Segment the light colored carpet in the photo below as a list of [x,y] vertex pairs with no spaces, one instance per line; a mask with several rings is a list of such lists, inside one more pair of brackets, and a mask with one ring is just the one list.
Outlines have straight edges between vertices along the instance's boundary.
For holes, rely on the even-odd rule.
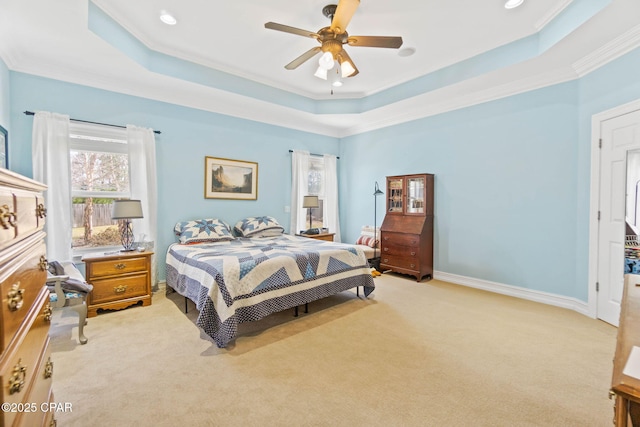
[[418,283],[404,276],[386,274],[375,279],[376,290],[368,300],[350,291],[310,304],[310,313],[293,318],[291,309],[256,322],[241,325],[238,338],[226,349],[219,349],[193,324],[197,312],[191,302],[185,315],[183,297],[155,292],[151,306],[104,313],[90,319],[84,331],[90,342],[82,347],[77,340],[77,317],[73,311],[55,311],[51,330],[54,366],[54,390],[56,401],[72,403],[72,412],[57,414],[58,426],[286,426],[612,426],[613,402],[608,397],[617,328],[568,310],[437,281]]

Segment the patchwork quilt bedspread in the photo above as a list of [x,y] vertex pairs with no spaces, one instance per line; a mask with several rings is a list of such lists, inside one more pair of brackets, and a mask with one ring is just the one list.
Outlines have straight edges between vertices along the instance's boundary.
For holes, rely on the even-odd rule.
[[258,320],[270,314],[320,299],[357,286],[363,286],[367,296],[375,289],[366,257],[361,249],[355,246],[288,235],[278,237],[262,238],[239,238],[229,241],[191,245],[174,244],[169,247],[166,258],[167,274],[167,285],[179,293],[194,301],[199,312],[197,323],[216,343],[218,347],[225,347],[237,335],[237,325],[242,322]]

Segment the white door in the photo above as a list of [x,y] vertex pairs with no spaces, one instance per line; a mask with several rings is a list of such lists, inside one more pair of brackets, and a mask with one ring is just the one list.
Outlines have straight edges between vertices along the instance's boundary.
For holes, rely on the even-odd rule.
[[626,197],[626,161],[627,151],[640,149],[640,110],[601,122],[601,134],[602,144],[600,155],[599,221],[598,246],[598,275],[599,291],[597,297],[597,317],[604,321],[617,326],[619,321],[620,307],[624,282],[625,203]]

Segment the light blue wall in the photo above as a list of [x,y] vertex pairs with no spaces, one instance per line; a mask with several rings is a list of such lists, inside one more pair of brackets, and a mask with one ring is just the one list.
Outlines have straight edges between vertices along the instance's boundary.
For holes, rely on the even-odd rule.
[[[157,248],[161,264],[160,275],[164,277],[163,253],[174,238],[170,231],[176,221],[206,216],[218,217],[233,222],[247,215],[270,214],[287,226],[290,220],[283,207],[290,202],[290,148],[340,155],[340,204],[343,241],[356,241],[361,225],[373,223],[373,182],[378,181],[383,191],[387,175],[427,172],[436,174],[435,270],[587,300],[590,147],[592,114],[640,98],[640,48],[578,80],[339,140],[168,104],[17,73],[10,73],[11,99],[2,94],[0,102],[11,105],[12,170],[31,176],[31,118],[21,113],[25,110],[45,110],[65,113],[75,118],[111,123],[130,123],[162,130],[158,140],[159,235]],[[206,155],[259,162],[259,201],[204,200],[203,195],[203,162]],[[385,209],[384,197],[378,198],[378,223],[382,221]],[[7,79],[0,67],[0,78]]]
[[[12,138],[17,146],[14,153],[15,171],[32,178],[31,153],[31,129],[34,117],[23,115],[24,110],[36,111],[41,110],[67,114],[73,118],[115,124],[133,124],[160,130],[162,135],[156,136],[158,181],[158,241],[156,247],[159,264],[159,279],[165,278],[164,255],[169,244],[176,240],[171,231],[177,221],[209,217],[220,218],[232,224],[245,217],[256,215],[272,215],[288,229],[290,214],[284,212],[284,206],[289,205],[291,186],[291,156],[288,149],[303,149],[312,152],[338,154],[340,144],[337,139],[283,128],[121,94],[18,73],[12,73],[11,84],[13,97],[11,106]],[[240,201],[204,199],[204,156],[210,156],[258,162],[258,201]]]
[[[373,187],[376,179],[384,189],[385,176],[426,172],[435,174],[435,221],[434,266],[435,270],[533,289],[567,295],[575,279],[574,263],[575,251],[575,156],[577,141],[577,83],[572,82],[348,138],[343,141],[341,155],[349,158],[357,153],[366,161],[367,168],[358,174],[343,170],[343,190],[358,203],[370,206],[365,212],[354,210],[343,211],[344,224],[351,234],[347,237],[353,241],[359,225],[373,221]],[[385,214],[385,196],[379,198],[379,218]]]
[[[436,174],[434,270],[577,298],[583,301],[588,299],[588,266],[591,134],[591,116],[597,113],[640,98],[640,48],[578,80],[388,128],[346,138],[341,141],[341,157],[359,159],[357,168],[351,163],[341,163],[341,220],[344,241],[355,241],[361,225],[373,223],[373,191],[375,180],[384,188],[387,175],[428,172]],[[378,224],[382,222],[386,200],[381,196],[378,201]]]

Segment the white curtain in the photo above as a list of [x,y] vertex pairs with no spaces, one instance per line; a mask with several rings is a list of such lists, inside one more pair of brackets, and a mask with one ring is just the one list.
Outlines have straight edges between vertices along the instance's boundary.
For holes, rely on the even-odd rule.
[[292,154],[292,180],[291,209],[290,234],[294,234],[309,227],[305,225],[305,211],[302,207],[303,195],[307,195],[308,189],[309,159],[311,154],[307,151],[294,150]]
[[48,259],[61,261],[72,260],[72,229],[71,197],[69,145],[69,116],[55,113],[43,112],[35,112],[32,135],[32,162],[34,179],[49,186],[45,193],[45,206],[47,210],[47,215],[45,224],[47,252]]
[[334,241],[341,242],[339,218],[338,193],[337,164],[337,158],[333,155],[324,155],[324,167],[325,187],[324,210],[324,221],[325,225],[331,232],[335,233],[334,237]]
[[[157,245],[157,190],[156,167],[155,139],[153,129],[138,127],[131,125],[127,125],[127,143],[129,151],[131,199],[141,199],[143,218],[132,220],[135,242],[143,238],[145,242],[152,242]],[[152,285],[155,286],[157,276],[155,254],[152,258]]]

